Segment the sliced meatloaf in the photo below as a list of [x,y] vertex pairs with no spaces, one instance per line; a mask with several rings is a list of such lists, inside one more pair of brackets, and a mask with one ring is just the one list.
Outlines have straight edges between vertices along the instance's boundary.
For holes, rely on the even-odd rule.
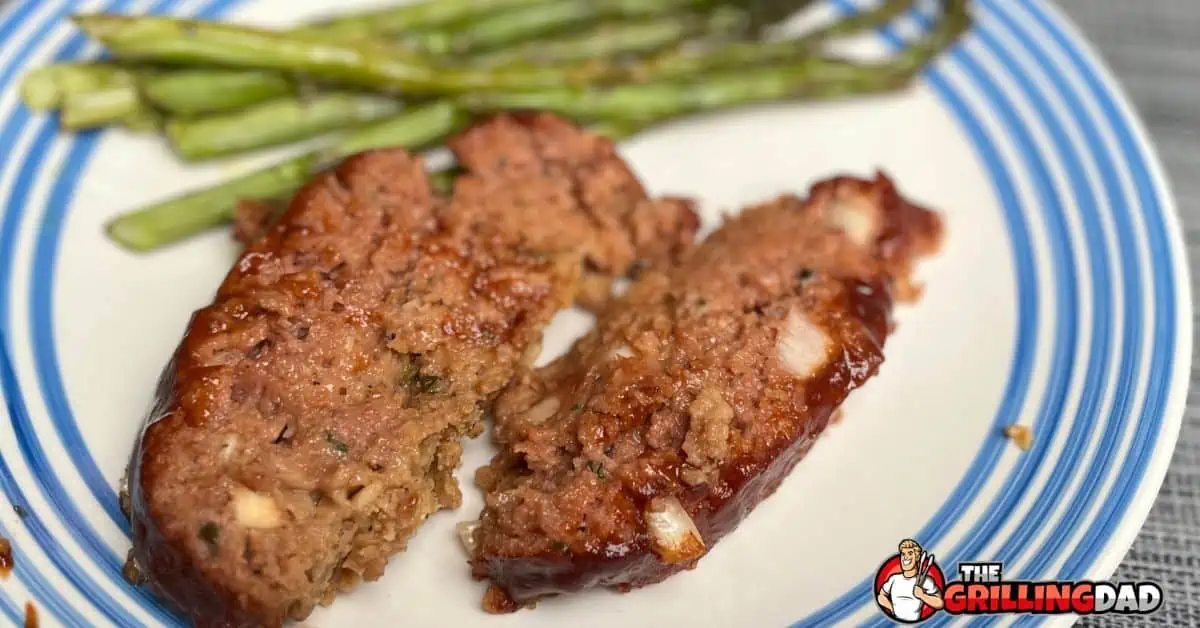
[[494,434],[502,452],[476,475],[487,499],[480,520],[461,527],[475,576],[492,580],[484,605],[491,612],[510,611],[541,596],[599,586],[627,589],[656,582],[690,567],[779,485],[785,475],[806,453],[847,395],[868,380],[881,365],[895,289],[915,294],[908,276],[915,260],[934,251],[941,233],[938,216],[902,199],[882,175],[873,181],[839,177],[816,185],[806,200],[791,195],[743,211],[672,268],[648,272],[603,314],[595,330],[578,342],[568,354],[541,369],[520,375],[496,402]]
[[[691,214],[683,201],[648,202],[632,178],[624,180],[611,144],[549,118],[534,116],[482,123],[461,139],[457,152],[469,169],[452,199],[432,195],[421,160],[397,149],[354,156],[300,190],[280,219],[246,249],[222,283],[212,305],[198,311],[160,381],[155,408],[134,450],[127,481],[133,540],[129,573],[137,573],[199,626],[278,626],[288,617],[297,619],[363,580],[376,579],[428,514],[461,503],[452,473],[460,459],[462,437],[479,433],[481,414],[519,366],[536,358],[544,325],[576,296],[583,258],[574,242],[633,242],[641,211],[659,225],[663,213]],[[495,128],[512,129],[514,163],[540,162],[526,169],[495,165],[501,147],[473,140]],[[621,273],[642,255],[636,245],[616,255],[600,250],[587,260],[606,272]],[[539,219],[538,239],[494,215],[502,205]],[[605,188],[594,168],[621,182],[622,195],[555,196],[577,188]],[[653,243],[686,241],[685,228]],[[533,137],[540,153],[529,155]]]

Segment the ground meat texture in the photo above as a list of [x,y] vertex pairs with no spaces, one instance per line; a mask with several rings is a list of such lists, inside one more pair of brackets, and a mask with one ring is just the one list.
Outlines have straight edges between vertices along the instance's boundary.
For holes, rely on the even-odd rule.
[[901,198],[889,180],[881,176],[871,181],[840,177],[815,185],[807,199],[788,196],[741,212],[674,267],[648,271],[602,314],[595,330],[579,341],[567,355],[538,370],[521,374],[496,402],[494,434],[502,450],[476,477],[486,494],[485,508],[468,541],[474,575],[493,582],[484,604],[492,612],[508,612],[541,596],[603,585],[623,590],[653,583],[692,566],[780,484],[787,472],[804,456],[847,395],[877,372],[889,327],[894,288],[909,285],[913,261],[936,250],[942,228],[936,215]]
[[612,279],[629,274],[632,270],[671,262],[690,246],[700,223],[689,200],[678,198],[649,199],[640,181],[618,155],[612,140],[582,131],[574,124],[549,114],[527,113],[498,115],[473,126],[447,142],[459,161],[470,173],[455,180],[455,199],[468,210],[457,212],[455,219],[487,224],[516,236],[521,246],[540,251],[559,251],[582,255],[584,274],[580,296],[580,304],[596,310],[607,300]]
[[[121,505],[131,517],[134,544],[127,575],[143,580],[202,626],[276,626],[289,617],[298,619],[360,581],[375,579],[430,512],[459,505],[461,495],[452,475],[461,455],[460,439],[479,433],[481,416],[518,367],[537,358],[543,326],[578,295],[585,250],[592,267],[620,275],[638,259],[663,259],[683,251],[696,228],[689,204],[681,200],[649,201],[608,142],[548,116],[529,115],[481,121],[454,144],[466,171],[449,199],[432,194],[420,160],[398,150],[361,154],[313,181],[296,195],[277,222],[268,221],[269,204],[247,202],[240,213],[240,236],[248,245],[209,306],[194,314],[182,343],[160,380],[156,406],[133,454]],[[538,163],[537,168],[496,168],[488,163],[508,149],[514,163]],[[523,220],[505,220],[500,211],[512,211]],[[656,228],[659,239],[643,237]]]
[[[653,265],[672,262],[691,245],[700,223],[690,200],[674,197],[649,200],[640,181],[620,157],[610,139],[585,132],[570,122],[549,114],[527,113],[488,117],[448,141],[465,172],[456,179],[453,211],[447,212],[446,221],[485,224],[504,233],[519,246],[544,253],[567,252],[582,256],[584,272],[576,299],[581,306],[599,310],[609,299],[613,279]],[[247,245],[263,235],[281,208],[272,201],[249,200],[239,203],[234,220],[234,238]]]

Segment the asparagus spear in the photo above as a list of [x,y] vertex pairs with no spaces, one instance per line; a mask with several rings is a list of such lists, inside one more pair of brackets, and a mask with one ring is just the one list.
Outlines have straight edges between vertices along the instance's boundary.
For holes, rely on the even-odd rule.
[[[690,37],[714,35],[723,36],[740,32],[748,23],[744,11],[722,8],[709,14],[672,16],[637,22],[609,22],[592,30],[548,40],[536,41],[471,57],[473,64],[493,66],[509,63],[530,62],[542,63],[607,59],[622,55],[652,52],[680,42]],[[147,100],[169,113],[191,116],[239,109],[295,93],[296,83],[277,73],[253,70],[198,69],[159,73],[142,81],[142,92]],[[441,6],[442,2],[434,2],[430,6]]]
[[315,159],[314,155],[303,155],[216,186],[186,194],[118,217],[107,225],[107,235],[123,246],[134,251],[148,251],[190,236],[227,222],[238,202],[244,199],[269,199],[291,192],[303,185],[310,176]]
[[639,123],[650,123],[681,115],[727,108],[757,102],[795,98],[814,99],[842,98],[849,95],[893,90],[904,87],[926,62],[952,43],[970,25],[964,0],[946,0],[946,12],[939,27],[923,40],[884,63],[861,64],[835,58],[812,56],[784,66],[756,68],[710,74],[689,82],[661,81],[642,84],[595,88],[560,87],[556,89],[516,92],[483,92],[466,96],[461,101],[472,110],[540,109],[553,111],[578,119],[623,120]]
[[332,131],[355,127],[378,121],[396,114],[402,107],[395,99],[379,96],[337,92],[316,95],[310,98],[286,97],[259,104],[243,110],[194,119],[180,118],[168,121],[165,129],[175,151],[186,160],[195,161],[288,143]]
[[737,34],[747,25],[747,17],[741,10],[719,9],[707,15],[694,15],[668,16],[632,22],[607,22],[586,31],[544,40],[534,41],[471,56],[472,62],[479,65],[495,66],[510,63],[535,63],[539,64],[611,59],[619,56],[644,54],[658,51],[696,37],[724,37]]
[[[197,69],[163,73],[143,81],[143,95],[149,102],[169,113],[192,115],[232,110],[294,93],[295,85],[283,75],[267,72],[209,69]],[[423,2],[366,13],[357,13],[297,27],[288,32],[329,37],[362,38],[409,32],[419,28],[437,28],[503,10],[545,4],[552,0],[427,0]],[[61,107],[66,94],[108,88],[113,82],[132,83],[132,72],[119,65],[107,63],[57,63],[29,72],[22,81],[21,94],[26,105],[36,110],[52,110]]]
[[[545,41],[537,41],[472,58],[481,65],[497,65],[528,60],[537,62],[580,61],[657,50],[693,35],[726,32],[744,24],[745,16],[741,11],[727,10],[716,11],[711,17],[702,20],[696,16],[666,17],[640,23],[611,23],[596,30]],[[189,116],[230,111],[296,93],[296,82],[277,72],[252,70],[201,68],[160,72],[140,79],[141,96],[150,104],[168,113]],[[136,74],[127,68],[108,63],[63,63],[40,68],[28,74],[22,84],[23,99],[32,108],[47,110],[60,107],[65,94],[97,90],[115,83],[132,86]],[[471,5],[458,0],[441,0],[402,8],[422,10],[411,15],[392,8],[383,12],[385,16],[409,15],[409,19],[449,9],[460,12]],[[487,0],[479,9],[542,4],[550,0]],[[335,32],[366,19],[365,14],[328,24]],[[324,36],[326,24],[293,31]]]
[[321,79],[394,93],[401,92],[412,95],[459,93],[480,89],[528,89],[585,83],[597,75],[597,69],[588,67],[563,68],[517,67],[494,69],[442,67],[422,56],[367,41],[349,42],[317,37],[295,35],[218,23],[151,16],[94,15],[75,16],[76,23],[91,36],[104,44],[115,54],[129,59],[182,64],[216,65],[303,73]]
[[282,75],[277,73],[247,70],[197,69],[167,72],[143,79],[141,86],[145,98],[155,106],[169,113],[184,115],[194,115],[235,110],[254,104],[292,94],[297,86]]
[[371,149],[399,145],[412,149],[428,146],[466,124],[469,116],[451,100],[441,100],[411,107],[400,114],[350,133],[332,146],[319,152],[322,161],[331,161]]
[[627,71],[628,80],[638,82],[694,76],[713,71],[753,67],[799,60],[811,55],[828,39],[853,33],[887,24],[913,6],[916,0],[885,0],[873,8],[835,22],[794,39],[771,41],[731,41],[707,48],[678,48],[629,67]]
[[115,85],[98,89],[65,95],[60,114],[60,123],[63,128],[75,131],[116,124],[124,124],[131,125],[139,130],[153,128],[154,112],[143,104],[134,85]]
[[675,14],[682,10],[698,8],[713,4],[715,0],[560,0],[499,13],[474,21],[469,28],[458,28],[448,32],[436,33],[423,33],[415,38],[417,48],[435,54],[456,54],[493,49],[546,35],[568,31],[607,18],[623,19],[653,17]]
[[[685,52],[642,63],[625,65],[609,63],[587,63],[545,67],[520,65],[492,68],[440,66],[426,57],[367,41],[349,42],[279,33],[223,24],[156,17],[137,17],[110,15],[85,15],[74,18],[82,28],[119,55],[135,59],[173,63],[196,63],[299,72],[330,81],[353,84],[383,91],[416,94],[452,94],[482,90],[521,91],[591,85],[598,81],[634,80],[647,81],[672,78],[720,67],[754,65],[781,58],[793,59],[806,50],[804,42],[733,44],[694,57]],[[874,23],[895,12],[898,3],[912,0],[894,0],[855,24]],[[681,7],[714,0],[656,0],[647,3],[662,11],[665,6]],[[644,0],[602,0],[608,6],[631,8]],[[825,38],[829,33],[818,33],[813,39]]]
[[64,63],[38,69],[28,74],[21,86],[21,96],[26,105],[33,109],[43,110],[62,109],[60,123],[67,130],[80,130],[114,124],[122,124],[138,130],[146,130],[156,127],[156,116],[152,109],[144,105],[139,98],[137,87],[140,71],[105,63]]
[[239,201],[277,198],[293,193],[306,182],[317,168],[329,162],[366,149],[387,146],[402,146],[414,150],[427,146],[459,128],[463,122],[462,116],[452,103],[444,101],[417,107],[399,114],[392,119],[365,128],[324,150],[302,155],[223,183],[190,192],[119,216],[107,225],[107,234],[118,243],[131,251],[145,252],[179,241],[230,221]]
[[[142,82],[143,95],[151,103],[169,113],[188,115],[228,111],[294,93],[295,85],[283,75],[267,72],[207,69],[162,73]],[[290,29],[290,33],[354,39],[410,33],[417,29],[449,26],[505,10],[550,3],[554,0],[427,0],[422,2],[370,12],[340,16]],[[128,78],[131,73],[127,68],[107,63],[58,63],[31,71],[22,81],[22,97],[28,107],[40,110],[52,110],[61,106],[64,94],[99,89],[108,85],[116,78]]]
[[[273,108],[263,101],[294,93],[297,85],[280,74],[254,70],[199,69],[157,73],[141,77],[141,97],[149,103],[140,103],[134,82],[136,73],[116,66],[62,66],[52,66],[29,76],[29,88],[43,87],[54,75],[81,76],[92,80],[76,82],[97,92],[100,76],[121,85],[78,100],[64,116],[66,128],[79,129],[126,121],[153,120],[150,103],[170,113],[188,116],[239,109],[263,102],[262,108],[253,108],[242,116],[234,115],[190,123],[173,122],[167,128],[185,158],[202,159],[301,138],[327,131],[321,112],[338,117],[331,107],[310,107],[305,114]],[[579,60],[610,57],[642,48],[659,47],[669,40],[677,41],[688,35],[706,31],[718,33],[735,31],[745,18],[739,11],[723,10],[702,19],[695,16],[663,18],[654,23],[611,25],[611,29],[548,42],[537,42],[514,51],[519,55],[540,56],[542,60]],[[314,124],[297,126],[291,136],[284,132],[284,127],[299,118]],[[484,63],[503,63],[508,56],[503,51],[484,59]],[[56,104],[49,96],[40,97],[46,107]],[[354,121],[346,118],[333,126],[348,126]],[[261,120],[261,126],[250,121]]]
[[39,68],[28,73],[23,80],[20,89],[23,102],[32,109],[43,110],[52,110],[60,107],[69,95],[121,85],[131,85],[136,81],[132,71],[120,66],[106,63],[62,63]]
[[661,82],[590,89],[565,88],[522,92],[492,92],[476,94],[463,99],[475,111],[497,111],[513,109],[532,109],[552,111],[575,119],[615,119],[642,122],[656,121],[675,116],[727,108],[758,102],[795,98],[835,97],[853,93],[885,91],[903,86],[910,76],[889,69],[870,71],[852,63],[825,58],[812,58],[790,66],[748,70],[710,75],[700,81],[684,83]]
[[467,20],[505,10],[551,3],[554,0],[426,0],[421,2],[364,13],[337,17],[319,21],[294,29],[294,33],[320,33],[350,37],[383,36],[409,33],[415,30],[456,26]]
[[[484,40],[540,24],[548,29],[555,23],[550,18],[582,21],[593,15],[632,15],[660,13],[678,4],[698,5],[715,0],[659,0],[643,4],[635,0],[603,0],[578,15],[564,16],[562,5],[543,0],[431,0],[423,3],[341,18],[296,29],[289,33],[327,38],[333,35],[362,35],[392,32],[417,27],[437,26],[507,9],[529,7],[524,11],[495,15],[482,21],[484,35],[472,36]],[[228,111],[293,93],[296,85],[285,77],[272,72],[210,69],[163,72],[142,80],[143,97],[169,113],[192,115]],[[534,58],[540,62],[577,61],[653,50],[685,36],[680,31],[699,32],[695,19],[667,17],[649,23],[612,25],[595,32],[570,36],[546,42],[535,42],[511,51],[499,50],[483,57],[483,63],[493,65]],[[96,90],[114,80],[131,81],[132,71],[112,64],[68,64],[51,65],[28,74],[21,88],[28,106],[44,110],[60,106],[63,92]],[[743,11],[718,11],[707,25],[711,32],[721,32],[746,19]],[[743,56],[751,64],[765,59],[785,57],[792,51],[776,46],[776,51],[763,53],[750,47]],[[687,63],[695,60],[685,57],[663,71],[686,73],[695,66]],[[436,42],[444,35],[430,35],[431,46],[446,48],[449,44]],[[735,57],[737,49],[724,56]]]

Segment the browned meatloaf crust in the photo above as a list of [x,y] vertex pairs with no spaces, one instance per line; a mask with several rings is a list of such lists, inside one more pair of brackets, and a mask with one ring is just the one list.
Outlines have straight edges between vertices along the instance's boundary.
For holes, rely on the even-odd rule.
[[541,596],[599,586],[627,589],[656,582],[690,567],[777,487],[785,475],[806,453],[846,396],[873,376],[882,361],[895,289],[913,293],[908,274],[915,260],[934,251],[941,233],[938,216],[904,200],[884,176],[871,181],[840,177],[814,186],[807,201],[790,195],[744,211],[691,251],[677,267],[644,275],[565,356],[543,368],[521,375],[497,400],[494,433],[502,452],[476,475],[487,501],[479,522],[461,526],[475,575],[493,582],[483,604],[491,612],[510,611]]
[[[298,618],[362,580],[376,579],[427,515],[461,503],[452,471],[460,463],[461,437],[479,433],[481,414],[519,366],[536,357],[543,326],[575,297],[583,262],[617,275],[642,256],[663,256],[662,241],[685,242],[688,206],[680,201],[650,202],[607,142],[550,117],[526,116],[485,121],[457,141],[458,156],[470,169],[451,200],[432,196],[421,160],[396,149],[353,157],[299,191],[280,220],[242,254],[209,305],[195,314],[160,382],[156,406],[134,452],[128,478],[133,540],[131,569],[201,626],[278,626],[287,618]],[[662,224],[686,225],[643,252],[635,245],[616,254],[596,243],[633,242],[641,221]],[[537,238],[493,216],[504,208],[541,220]],[[500,165],[503,148],[485,140],[493,133],[512,144],[512,161]]]

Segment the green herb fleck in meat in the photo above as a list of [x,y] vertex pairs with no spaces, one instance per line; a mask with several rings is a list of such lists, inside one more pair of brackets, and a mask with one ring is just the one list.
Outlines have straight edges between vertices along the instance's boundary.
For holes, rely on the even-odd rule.
[[416,392],[427,394],[432,394],[442,392],[442,384],[441,379],[438,375],[423,374],[418,371],[412,376],[412,389]]
[[594,473],[596,474],[599,479],[603,480],[607,478],[607,471],[601,463],[594,461],[589,461],[587,464],[588,468]]
[[326,442],[330,447],[332,449],[339,454],[344,454],[348,453],[349,448],[347,444],[338,438],[336,434],[330,431],[326,431],[324,434]]
[[583,410],[584,406],[582,403],[577,403],[572,406],[571,411],[572,416],[579,414]]

